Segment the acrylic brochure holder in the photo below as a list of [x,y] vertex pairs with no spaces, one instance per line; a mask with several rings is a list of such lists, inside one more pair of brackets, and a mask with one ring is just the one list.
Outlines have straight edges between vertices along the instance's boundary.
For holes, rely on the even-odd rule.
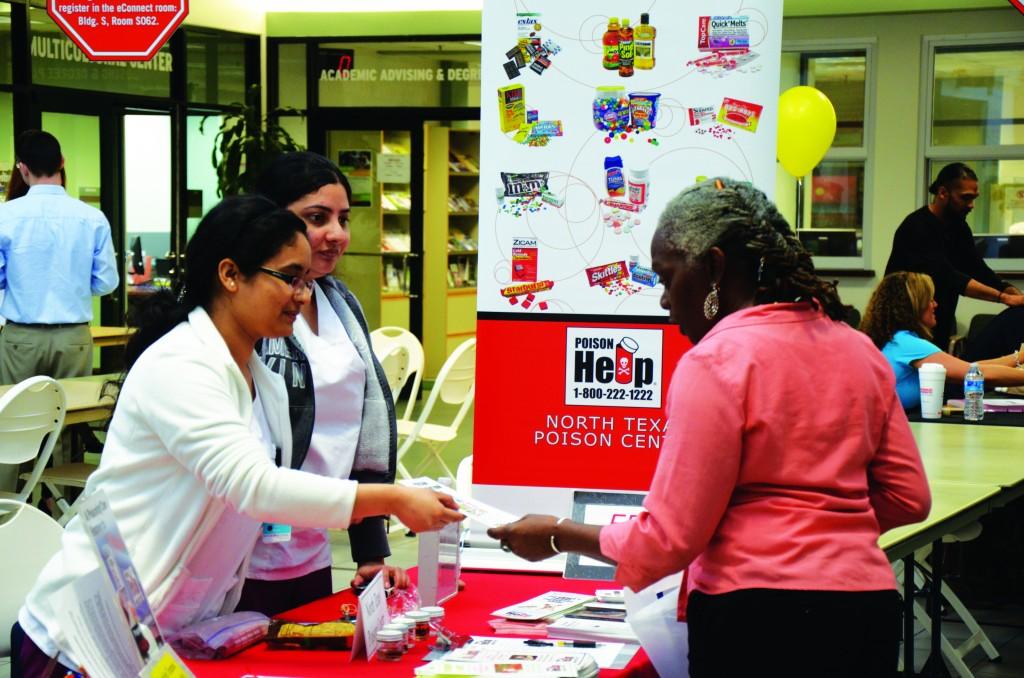
[[455,595],[458,590],[458,583],[461,571],[461,541],[462,527],[461,523],[452,523],[437,531],[418,534],[418,588],[422,606],[440,605]]

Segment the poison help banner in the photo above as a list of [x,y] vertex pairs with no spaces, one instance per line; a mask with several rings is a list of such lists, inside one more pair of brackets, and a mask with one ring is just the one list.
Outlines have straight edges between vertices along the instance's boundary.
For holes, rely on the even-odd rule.
[[481,499],[514,513],[545,511],[567,515],[573,489],[646,490],[657,461],[667,421],[663,397],[677,360],[690,345],[660,306],[662,288],[650,262],[650,239],[666,204],[683,188],[706,177],[725,176],[752,183],[770,195],[774,188],[782,13],[782,0],[750,0],[730,14],[710,0],[683,3],[643,13],[611,0],[554,0],[523,3],[485,0],[483,13],[477,375],[474,441],[474,491]]

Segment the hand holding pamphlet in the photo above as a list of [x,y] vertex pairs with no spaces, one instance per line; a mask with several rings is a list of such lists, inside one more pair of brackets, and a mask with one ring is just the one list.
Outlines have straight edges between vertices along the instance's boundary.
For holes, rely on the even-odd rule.
[[399,480],[399,484],[410,487],[429,489],[452,496],[459,505],[459,509],[468,519],[473,520],[487,527],[493,527],[517,521],[520,517],[493,507],[474,499],[456,493],[453,489],[427,477]]

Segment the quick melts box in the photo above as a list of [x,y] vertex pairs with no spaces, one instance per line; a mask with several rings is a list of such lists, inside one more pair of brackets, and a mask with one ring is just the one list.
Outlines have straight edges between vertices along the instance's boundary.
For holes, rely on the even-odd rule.
[[525,90],[524,86],[520,84],[512,84],[498,89],[499,122],[502,133],[517,131],[526,121]]

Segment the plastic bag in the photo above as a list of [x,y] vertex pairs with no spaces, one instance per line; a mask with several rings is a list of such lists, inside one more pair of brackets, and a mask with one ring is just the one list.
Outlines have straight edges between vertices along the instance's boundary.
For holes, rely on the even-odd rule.
[[415,584],[410,583],[408,587],[404,589],[396,588],[392,589],[387,599],[389,618],[393,618],[399,616],[404,615],[406,612],[419,609],[421,605],[421,601]]
[[248,611],[233,613],[216,617],[199,622],[183,629],[169,639],[170,644],[182,657],[190,659],[218,659],[231,656],[250,646],[262,641],[267,636],[270,620],[266,615],[257,612]]

